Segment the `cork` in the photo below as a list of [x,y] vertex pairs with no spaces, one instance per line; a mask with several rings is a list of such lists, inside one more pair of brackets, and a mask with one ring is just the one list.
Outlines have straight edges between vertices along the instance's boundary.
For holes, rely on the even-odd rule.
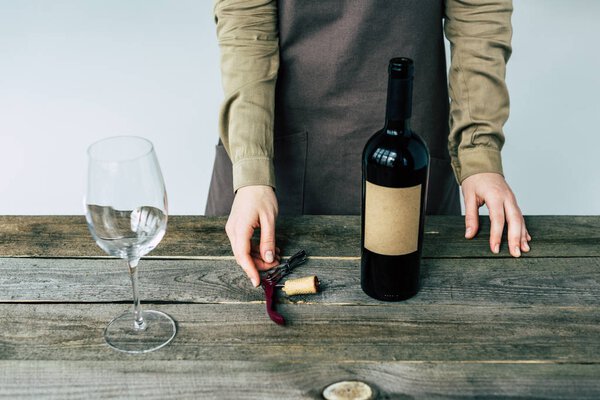
[[289,296],[303,294],[313,294],[318,292],[319,284],[318,277],[314,276],[305,277],[296,279],[290,279],[286,281],[282,289]]

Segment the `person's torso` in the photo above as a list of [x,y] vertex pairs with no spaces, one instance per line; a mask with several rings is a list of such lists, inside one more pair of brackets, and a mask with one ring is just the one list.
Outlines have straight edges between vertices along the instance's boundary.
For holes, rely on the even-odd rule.
[[[387,66],[390,59],[398,56],[413,58],[415,65],[412,128],[427,142],[432,159],[430,185],[439,185],[441,192],[435,196],[457,197],[456,184],[451,172],[447,147],[448,125],[448,98],[442,21],[443,15],[443,0],[279,0],[280,67],[277,84],[275,123],[275,164],[277,192],[282,214],[356,214],[360,212],[361,181],[361,154],[367,139],[383,126],[387,88]],[[436,206],[433,211],[442,210]]]

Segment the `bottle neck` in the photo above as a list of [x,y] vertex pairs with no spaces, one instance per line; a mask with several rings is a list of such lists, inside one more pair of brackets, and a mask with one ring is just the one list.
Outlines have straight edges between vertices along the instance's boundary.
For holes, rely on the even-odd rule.
[[413,82],[412,78],[405,79],[394,77],[390,74],[387,97],[386,110],[385,130],[388,134],[395,135],[410,135],[410,121],[412,110],[412,96]]
[[387,134],[393,136],[407,136],[412,133],[410,125],[410,119],[394,120],[386,119],[386,123],[384,129]]

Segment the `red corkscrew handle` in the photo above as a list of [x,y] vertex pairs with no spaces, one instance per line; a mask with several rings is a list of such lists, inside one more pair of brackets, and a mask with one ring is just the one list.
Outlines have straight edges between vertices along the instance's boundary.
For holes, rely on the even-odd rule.
[[274,283],[271,283],[265,279],[261,279],[261,285],[265,292],[266,303],[267,313],[272,321],[279,325],[285,325],[285,320],[283,316],[276,311],[277,298],[276,297],[276,288]]

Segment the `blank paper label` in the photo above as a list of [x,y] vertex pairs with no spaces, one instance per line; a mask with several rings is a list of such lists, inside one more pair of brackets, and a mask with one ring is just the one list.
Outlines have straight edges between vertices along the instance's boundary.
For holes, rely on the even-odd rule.
[[376,185],[366,181],[365,208],[365,248],[375,253],[386,255],[402,255],[415,252],[418,248],[418,241],[421,195],[421,185],[407,188],[393,188]]

